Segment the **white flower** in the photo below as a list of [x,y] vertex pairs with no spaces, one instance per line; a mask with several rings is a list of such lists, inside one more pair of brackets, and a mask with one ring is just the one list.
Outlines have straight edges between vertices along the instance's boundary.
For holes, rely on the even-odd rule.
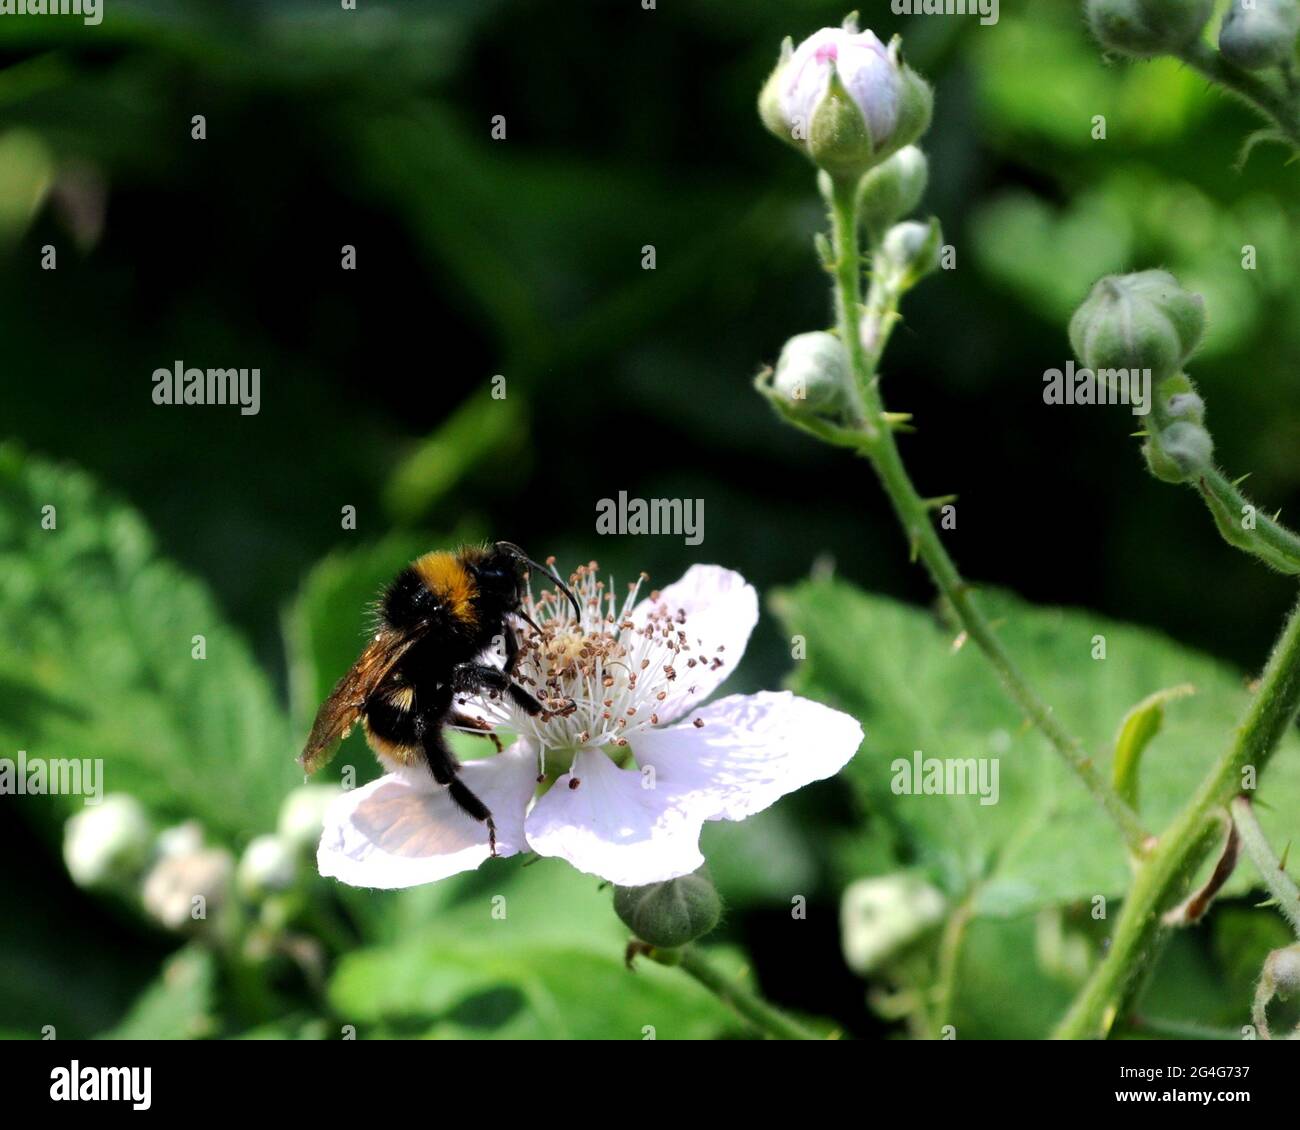
[[[499,856],[526,851],[563,858],[580,870],[623,886],[645,885],[688,874],[704,863],[697,842],[705,820],[741,820],[808,783],[833,775],[854,755],[863,737],[853,718],[787,692],[732,696],[701,706],[739,660],[758,617],[757,593],[737,573],[715,566],[693,566],[679,582],[637,604],[638,583],[621,604],[597,577],[594,562],[571,578],[583,612],[581,624],[556,591],[548,591],[526,609],[541,631],[526,633],[515,678],[537,696],[548,712],[533,718],[501,699],[469,700],[463,708],[519,735],[506,752],[464,765],[462,779],[494,812]],[[327,813],[318,855],[319,872],[357,886],[395,888],[424,883],[477,867],[489,854],[487,829],[460,810],[426,770],[395,769],[392,773],[338,798]]]

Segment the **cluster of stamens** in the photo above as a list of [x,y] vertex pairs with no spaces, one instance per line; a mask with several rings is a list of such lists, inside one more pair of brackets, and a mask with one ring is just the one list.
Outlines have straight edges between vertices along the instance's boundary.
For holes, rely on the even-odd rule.
[[706,665],[715,670],[724,664],[721,655],[707,653],[700,641],[688,637],[685,610],[667,607],[653,591],[645,611],[634,615],[633,611],[646,575],[629,585],[621,603],[612,586],[599,579],[596,561],[572,572],[569,583],[581,610],[580,618],[558,588],[545,589],[535,600],[530,593],[524,609],[537,628],[520,626],[520,654],[513,678],[543,706],[543,714],[531,715],[501,696],[483,703],[488,720],[535,741],[541,751],[628,746],[630,735],[673,718],[671,698],[693,693],[692,674]]

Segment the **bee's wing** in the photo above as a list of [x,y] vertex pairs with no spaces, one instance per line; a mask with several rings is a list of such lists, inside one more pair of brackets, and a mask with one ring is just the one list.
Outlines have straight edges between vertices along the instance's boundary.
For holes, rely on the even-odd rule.
[[353,667],[340,679],[319,709],[306,745],[298,760],[308,773],[313,773],[327,763],[337,740],[345,736],[360,717],[367,699],[389,673],[414,641],[414,637],[403,638],[387,632],[377,635],[365,649]]

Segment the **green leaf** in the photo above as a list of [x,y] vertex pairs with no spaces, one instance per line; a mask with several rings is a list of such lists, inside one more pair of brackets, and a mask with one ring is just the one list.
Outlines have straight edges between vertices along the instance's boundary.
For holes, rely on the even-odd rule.
[[196,1039],[212,1035],[217,1025],[213,1015],[215,1000],[216,967],[212,952],[192,943],[167,960],[157,980],[143,992],[120,1023],[102,1035],[104,1039]]
[[[925,612],[835,581],[809,581],[778,595],[773,605],[788,631],[806,638],[808,653],[791,680],[797,690],[855,714],[867,730],[863,747],[845,771],[874,827],[865,854],[847,844],[844,864],[853,877],[880,867],[880,824],[889,830],[897,866],[924,866],[955,905],[968,898],[976,916],[1010,916],[1047,906],[1122,896],[1132,875],[1115,828],[1049,745],[1011,703],[975,646],[953,647],[957,631]],[[985,592],[980,603],[1006,646],[1069,731],[1100,756],[1129,706],[1164,687],[1191,681],[1197,688],[1151,740],[1143,770],[1144,821],[1154,830],[1169,823],[1231,737],[1248,698],[1239,673],[1151,632],[1085,612],[1031,606],[1003,593]],[[909,761],[918,749],[925,757],[998,761],[998,803],[983,805],[977,795],[895,795],[895,761]],[[1262,797],[1284,813],[1300,805],[1300,762],[1295,735],[1290,733],[1262,785]],[[1238,870],[1228,891],[1246,890],[1250,879]],[[1092,658],[1098,636],[1105,641],[1105,658]]]
[[[279,800],[300,776],[286,719],[243,640],[227,626],[203,584],[158,556],[153,539],[139,516],[80,472],[24,456],[11,447],[0,448],[0,637],[0,747],[11,757],[21,748],[32,758],[103,759],[103,790],[132,793],[163,818],[197,818],[230,838],[273,825]],[[79,796],[28,797],[23,810],[51,831],[83,803]],[[204,637],[206,659],[192,658],[196,636]],[[46,515],[53,515],[54,528],[42,528]]]
[[613,913],[610,889],[554,860],[530,866],[502,865],[491,882],[397,942],[360,951],[343,958],[330,985],[330,1000],[341,1022],[356,1024],[359,1037],[406,1035],[473,1038],[645,1039],[649,1027],[660,1040],[706,1038],[742,1028],[727,1008],[681,972],[641,961],[633,973],[623,964],[627,933]]
[[1159,732],[1164,723],[1164,703],[1195,693],[1195,688],[1187,684],[1154,693],[1132,708],[1122,722],[1115,741],[1113,765],[1113,784],[1116,791],[1136,810],[1139,806],[1139,772],[1141,757],[1147,746]]

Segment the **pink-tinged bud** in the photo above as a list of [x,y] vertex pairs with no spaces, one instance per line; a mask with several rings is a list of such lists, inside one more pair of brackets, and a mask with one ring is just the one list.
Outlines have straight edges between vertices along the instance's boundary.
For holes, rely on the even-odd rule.
[[852,25],[842,28],[823,28],[794,48],[787,39],[777,66],[767,82],[759,100],[760,115],[770,131],[808,154],[818,166],[837,176],[857,176],[917,139],[929,125],[933,99],[929,86],[902,61],[897,37],[887,48],[871,30],[858,32]]

